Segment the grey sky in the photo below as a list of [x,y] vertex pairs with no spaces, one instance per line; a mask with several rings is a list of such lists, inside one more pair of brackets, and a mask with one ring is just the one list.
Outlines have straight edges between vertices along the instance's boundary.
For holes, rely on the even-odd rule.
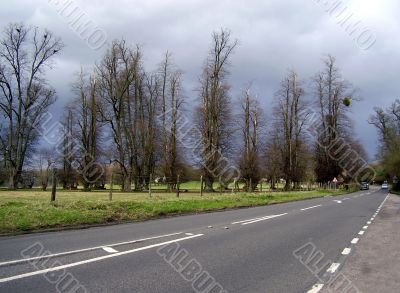
[[[233,58],[230,78],[233,102],[239,95],[242,88],[249,82],[253,81],[253,91],[257,93],[266,111],[270,115],[271,100],[287,68],[295,68],[305,82],[321,68],[321,59],[328,53],[336,57],[343,74],[359,91],[358,95],[364,99],[355,105],[352,116],[357,133],[371,157],[376,153],[377,139],[375,129],[366,122],[374,106],[388,106],[398,95],[397,75],[400,58],[399,18],[400,4],[394,0],[370,1],[354,0],[341,2],[355,15],[353,19],[361,21],[361,26],[368,28],[376,34],[376,43],[368,50],[362,50],[328,12],[324,11],[323,0],[254,0],[250,1],[222,0],[158,0],[108,1],[104,0],[90,1],[74,0],[73,2],[107,33],[108,40],[123,37],[131,44],[139,44],[143,46],[148,69],[155,69],[166,49],[172,52],[176,63],[185,73],[184,80],[185,92],[189,99],[196,99],[197,78],[208,51],[211,32],[222,27],[230,29],[240,43]],[[24,21],[25,23],[49,29],[62,38],[67,47],[57,60],[54,70],[48,76],[60,99],[52,109],[58,113],[67,100],[71,98],[70,84],[81,65],[89,69],[104,53],[106,46],[99,50],[92,50],[67,24],[68,19],[59,15],[50,0],[3,0],[0,12],[0,26],[4,27],[10,22]],[[326,0],[332,4],[337,0]]]

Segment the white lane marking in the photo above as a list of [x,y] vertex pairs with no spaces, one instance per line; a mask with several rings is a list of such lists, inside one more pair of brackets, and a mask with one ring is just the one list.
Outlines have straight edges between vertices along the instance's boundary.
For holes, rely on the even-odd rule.
[[365,231],[361,231],[357,234],[362,235],[366,232]]
[[32,272],[22,274],[0,279],[0,283],[2,283],[10,281],[24,278],[42,274],[54,271],[56,271],[68,268],[86,264],[112,258],[123,255],[134,253],[140,251],[147,250],[153,248],[162,246],[173,243],[191,239],[203,236],[205,234],[196,234],[198,235],[189,236],[160,243],[151,245],[130,250],[107,255],[73,263],[68,264],[50,268]]
[[107,252],[110,253],[117,253],[118,251],[110,247],[103,247],[102,249]]
[[367,224],[369,225],[373,222],[370,221],[368,221]]
[[355,238],[350,242],[353,244],[357,244],[359,240],[359,238]]
[[351,199],[349,198],[343,198],[342,201],[345,201]]
[[316,284],[306,293],[318,293],[324,286],[324,284]]
[[[233,225],[238,224],[242,224],[248,222],[252,222],[258,220],[256,221],[260,220],[264,220],[267,219],[271,217],[275,217],[278,215],[269,215],[271,216],[266,216],[254,218],[240,221],[238,221],[231,223]],[[279,214],[278,216],[280,216]]]
[[185,233],[185,235],[190,236],[195,235],[192,233]]
[[283,213],[285,214],[274,215],[263,218],[262,218],[248,222],[243,223],[240,225],[246,225],[262,221],[274,218],[283,216],[289,214],[287,213]]
[[366,230],[368,229],[368,226],[364,226],[363,229]]
[[306,208],[301,209],[301,211],[303,211],[316,208],[321,206],[323,205],[317,205],[315,206],[314,206]]
[[256,218],[244,220],[231,223],[232,225],[244,223],[246,222],[255,220],[265,218],[265,216],[263,217]]
[[333,200],[336,202],[340,204],[341,203],[343,202],[340,200]]
[[351,251],[351,248],[346,248],[342,251],[342,255],[349,255]]
[[178,233],[167,234],[159,236],[152,237],[140,239],[129,241],[111,244],[82,249],[69,251],[58,253],[53,254],[34,257],[30,258],[26,258],[17,260],[8,261],[0,263],[0,266],[8,265],[23,262],[29,262],[29,261],[41,259],[54,257],[67,255],[77,253],[90,251],[94,250],[101,249],[104,247],[109,247],[118,246],[122,245],[135,243],[143,241],[156,239],[179,235],[183,233],[182,232],[178,232]]
[[339,268],[340,264],[341,263],[331,263],[333,264],[329,267],[331,268],[328,268],[327,272],[330,273],[335,273],[338,268]]

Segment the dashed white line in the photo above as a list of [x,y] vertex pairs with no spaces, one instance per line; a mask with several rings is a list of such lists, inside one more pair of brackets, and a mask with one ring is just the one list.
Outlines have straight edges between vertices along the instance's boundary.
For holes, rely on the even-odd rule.
[[359,238],[355,238],[350,242],[353,244],[357,244],[359,240]]
[[129,254],[140,251],[162,246],[173,243],[191,239],[203,236],[205,234],[196,234],[198,235],[189,236],[164,242],[147,246],[125,251],[107,255],[86,260],[59,266],[41,270],[36,271],[22,274],[4,278],[0,279],[0,283],[2,283],[15,280],[33,276],[64,269],[81,265],[99,261],[106,259],[112,258],[123,255]]
[[231,223],[232,225],[239,224],[245,225],[261,221],[271,219],[277,217],[284,216],[282,215],[287,215],[287,213],[283,213],[285,214],[276,215],[272,215],[261,217],[249,219],[235,222]]
[[117,253],[118,251],[110,247],[103,247],[102,249],[107,252],[110,253]]
[[368,229],[368,226],[364,226],[363,229],[366,230]]
[[373,222],[370,221],[368,221],[367,224],[369,225]]
[[324,284],[316,284],[306,293],[318,293],[324,286]]
[[301,209],[301,211],[303,211],[316,208],[321,206],[323,205],[317,205],[315,206],[314,206],[306,208]]
[[346,248],[342,251],[342,255],[349,255],[351,251],[351,248]]
[[365,231],[361,231],[357,234],[362,235],[366,232]]
[[340,263],[331,263],[333,264],[329,267],[331,268],[328,268],[327,272],[329,273],[333,273],[332,274],[336,272],[340,265]]
[[248,222],[243,223],[240,225],[246,225],[262,221],[274,218],[279,217],[286,215],[287,215],[287,213],[283,213],[285,214],[274,215],[263,218],[262,218]]

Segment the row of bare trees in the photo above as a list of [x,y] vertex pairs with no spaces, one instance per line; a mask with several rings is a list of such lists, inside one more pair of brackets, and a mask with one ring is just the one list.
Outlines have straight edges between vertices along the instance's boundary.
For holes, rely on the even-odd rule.
[[[59,178],[64,188],[75,188],[81,183],[85,191],[104,186],[106,179],[104,169],[116,175],[123,191],[146,189],[153,175],[167,178],[171,189],[188,166],[199,170],[203,176],[206,191],[212,191],[215,180],[225,187],[228,180],[246,180],[245,190],[254,190],[262,179],[268,178],[273,188],[278,180],[285,179],[287,190],[297,188],[300,182],[316,180],[326,182],[343,174],[341,167],[329,154],[326,146],[340,137],[356,146],[348,116],[349,109],[344,100],[354,100],[352,87],[341,76],[333,57],[327,57],[324,61],[324,68],[312,81],[312,88],[307,92],[305,83],[294,70],[288,71],[274,97],[273,116],[267,120],[257,96],[253,94],[249,85],[238,100],[238,109],[232,103],[229,83],[230,61],[238,43],[227,29],[212,34],[212,42],[199,79],[199,95],[194,115],[184,106],[183,75],[174,63],[172,56],[168,51],[156,70],[150,71],[145,68],[142,47],[128,45],[125,40],[114,40],[102,58],[91,71],[81,70],[72,86],[72,95],[61,121],[62,144],[57,145],[57,154],[50,154],[48,148],[31,157],[36,159],[42,187],[46,188],[49,180],[50,169],[57,167]],[[34,151],[38,136],[36,130],[48,108],[55,100],[55,92],[44,79],[45,68],[51,64],[51,59],[62,47],[62,42],[47,31],[40,34],[38,30],[15,24],[6,29],[1,45],[0,65],[1,157],[1,163],[7,171],[10,188],[17,187],[29,153]],[[181,134],[187,132],[188,127],[195,128],[196,152],[188,157],[189,150],[185,149]],[[318,137],[310,138],[308,134],[309,119],[314,112],[320,118]],[[234,178],[225,175],[230,166],[237,170]],[[183,124],[188,119],[191,125]]]
[[[183,98],[181,82],[182,74],[173,63],[171,55],[166,53],[165,58],[156,72],[147,72],[144,67],[141,47],[129,47],[124,40],[113,42],[110,48],[88,78],[81,72],[74,86],[76,99],[68,108],[67,114],[64,120],[65,128],[64,135],[66,142],[63,150],[65,154],[63,158],[64,186],[73,185],[78,181],[83,182],[84,189],[90,189],[100,177],[99,158],[113,164],[120,178],[122,191],[130,191],[133,185],[135,190],[140,190],[148,186],[151,174],[155,174],[156,170],[169,178],[176,178],[181,162],[175,133],[178,127],[179,112],[183,103]],[[77,170],[70,170],[71,162],[78,162]],[[78,173],[81,178],[74,178],[73,173]]]

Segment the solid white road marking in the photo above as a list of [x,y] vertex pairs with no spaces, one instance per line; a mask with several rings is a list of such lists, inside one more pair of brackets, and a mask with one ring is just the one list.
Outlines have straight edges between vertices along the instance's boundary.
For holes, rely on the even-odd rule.
[[362,235],[366,232],[365,231],[361,231],[357,234]]
[[103,247],[102,249],[109,253],[117,253],[118,251],[110,247]]
[[342,251],[342,255],[349,255],[351,251],[351,248],[346,248]]
[[306,208],[301,209],[301,211],[303,211],[316,208],[321,206],[323,205],[317,205],[315,206],[314,206]]
[[189,233],[185,233],[185,235],[190,236],[194,235],[195,234]]
[[246,225],[262,221],[274,218],[279,217],[286,215],[287,215],[287,213],[283,213],[285,214],[274,215],[263,218],[262,218],[248,222],[243,223],[240,225]]
[[355,238],[350,242],[353,244],[357,244],[359,240],[359,238]]
[[190,236],[160,243],[151,245],[130,250],[107,255],[73,263],[68,264],[50,268],[22,274],[0,279],[0,283],[2,283],[10,281],[24,278],[42,274],[54,271],[56,271],[68,268],[86,264],[112,258],[123,255],[134,253],[140,251],[162,246],[173,243],[191,239],[203,236],[205,234],[198,234],[196,235]]
[[109,247],[118,246],[122,245],[135,243],[150,240],[168,237],[182,234],[182,232],[178,232],[178,233],[169,234],[158,236],[146,238],[135,240],[117,243],[99,246],[88,248],[76,250],[69,251],[58,253],[29,258],[27,258],[16,260],[8,261],[0,263],[0,266],[8,265],[23,262],[29,262],[29,261],[41,259],[54,257],[67,255],[77,253],[101,249],[104,247]]
[[339,268],[340,264],[341,263],[332,263],[332,264],[328,270],[326,271],[329,273],[335,273],[338,268]]
[[316,284],[306,293],[318,293],[324,286],[324,284]]

